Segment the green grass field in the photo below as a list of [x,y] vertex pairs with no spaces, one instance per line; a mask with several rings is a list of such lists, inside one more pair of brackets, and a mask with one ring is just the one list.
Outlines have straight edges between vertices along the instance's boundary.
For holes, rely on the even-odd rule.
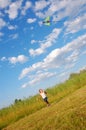
[[48,94],[49,100],[51,104],[48,108],[45,103],[42,100],[39,95],[37,95],[28,99],[26,99],[23,101],[17,103],[1,110],[0,111],[0,129],[3,130],[86,130],[86,72],[85,70],[77,74],[72,74],[68,80],[61,84],[55,86],[51,88],[46,90]]

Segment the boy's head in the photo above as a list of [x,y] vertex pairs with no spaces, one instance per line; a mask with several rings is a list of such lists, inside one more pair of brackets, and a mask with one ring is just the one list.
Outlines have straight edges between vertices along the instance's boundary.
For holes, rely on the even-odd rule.
[[39,89],[39,93],[42,93],[44,91],[41,89]]

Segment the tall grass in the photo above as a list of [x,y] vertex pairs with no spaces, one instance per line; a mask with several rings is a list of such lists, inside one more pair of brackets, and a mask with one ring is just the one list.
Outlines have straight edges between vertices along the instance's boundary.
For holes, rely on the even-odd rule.
[[29,116],[26,117],[14,123],[9,125],[9,126],[2,130],[5,130],[37,130],[86,130],[86,98],[86,86],[83,86],[83,87],[75,91],[69,95],[65,97],[57,103],[51,104],[51,106],[50,107],[46,107],[42,109],[41,110],[34,113]]
[[[44,107],[45,107],[45,105],[42,101],[39,95],[34,95],[36,96],[31,97],[16,103],[9,106],[10,107],[4,108],[1,110],[0,111],[0,129],[1,129],[7,126],[8,125],[13,123],[24,117],[29,115],[39,110]],[[86,86],[86,72],[85,70],[83,71],[78,74],[72,74],[68,80],[63,83],[62,83],[51,88],[49,88],[46,90],[48,94],[47,94],[49,98],[49,102],[52,103],[58,102],[63,98],[71,93],[72,93],[76,90],[84,86],[85,84]]]

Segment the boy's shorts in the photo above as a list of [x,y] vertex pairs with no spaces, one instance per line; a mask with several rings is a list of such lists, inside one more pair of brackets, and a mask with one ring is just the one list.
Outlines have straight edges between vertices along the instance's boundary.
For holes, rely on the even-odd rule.
[[46,96],[43,100],[46,102],[47,101],[47,97]]

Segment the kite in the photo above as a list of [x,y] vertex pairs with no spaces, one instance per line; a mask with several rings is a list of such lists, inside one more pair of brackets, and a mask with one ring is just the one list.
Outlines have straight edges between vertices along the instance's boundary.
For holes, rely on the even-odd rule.
[[43,22],[44,25],[50,26],[50,21],[51,23],[49,15]]
[[50,26],[52,24],[50,23],[56,22],[54,23],[58,22],[62,22],[60,21],[52,21],[50,20],[50,16],[46,17],[44,21],[42,23],[45,25]]

